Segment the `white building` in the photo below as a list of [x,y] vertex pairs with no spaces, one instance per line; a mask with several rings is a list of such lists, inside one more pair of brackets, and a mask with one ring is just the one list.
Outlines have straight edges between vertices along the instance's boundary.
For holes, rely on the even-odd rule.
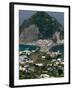
[[45,74],[41,74],[40,77],[41,78],[49,78],[49,75]]
[[42,55],[42,59],[45,59],[47,57],[43,56]]
[[19,56],[19,62],[22,63],[26,62],[28,59],[28,57],[24,55],[20,55],[22,56]]
[[56,65],[60,64],[58,63],[60,62],[56,62]]
[[20,66],[19,69],[19,70],[24,71],[27,69],[25,68]]
[[43,66],[43,63],[38,63],[34,65],[40,66]]
[[31,53],[31,51],[29,50],[24,50],[24,52],[28,55],[32,54]]
[[58,58],[57,61],[61,62],[62,59],[60,58]]

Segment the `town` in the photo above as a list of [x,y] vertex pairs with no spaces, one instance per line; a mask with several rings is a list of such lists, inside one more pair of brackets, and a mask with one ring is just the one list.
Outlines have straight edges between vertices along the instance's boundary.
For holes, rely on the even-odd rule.
[[19,79],[32,79],[39,78],[37,79],[42,78],[50,78],[55,77],[53,78],[57,77],[55,78],[59,77],[63,77],[64,75],[64,53],[59,51],[60,50],[56,51],[49,51],[49,47],[50,48],[53,46],[59,45],[63,44],[63,40],[55,44],[54,45],[52,40],[46,41],[48,40],[39,40],[34,44],[36,45],[40,47],[41,48],[37,48],[34,50],[30,50],[27,48],[26,50],[19,52]]

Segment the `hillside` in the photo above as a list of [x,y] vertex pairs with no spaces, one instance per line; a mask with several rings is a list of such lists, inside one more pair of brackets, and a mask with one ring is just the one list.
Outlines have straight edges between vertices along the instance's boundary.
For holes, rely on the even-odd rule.
[[52,39],[54,36],[55,32],[59,32],[60,34],[59,33],[60,37],[59,35],[60,39],[63,39],[64,37],[63,33],[64,34],[63,26],[56,20],[57,19],[51,16],[47,14],[49,13],[43,12],[36,12],[36,13],[29,18],[30,19],[24,20],[24,21],[20,27],[19,28],[19,32],[20,42],[27,42],[25,43],[30,42],[37,41],[39,39]]

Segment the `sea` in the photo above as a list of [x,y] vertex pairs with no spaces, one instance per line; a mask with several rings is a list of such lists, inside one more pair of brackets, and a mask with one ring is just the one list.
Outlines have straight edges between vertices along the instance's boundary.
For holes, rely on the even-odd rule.
[[64,45],[55,45],[57,46],[53,46],[51,49],[50,47],[50,51],[58,52],[56,51],[64,52]]
[[30,50],[28,51],[37,50],[40,48],[38,46],[32,45],[28,45],[20,44],[19,47],[19,51]]
[[[19,47],[19,51],[29,50],[30,51],[35,50],[39,50],[40,48],[40,47],[33,45],[28,45],[20,44]],[[55,45],[57,46],[52,46],[54,47],[50,48],[49,52],[50,51],[58,52],[56,51],[64,52],[64,45]]]

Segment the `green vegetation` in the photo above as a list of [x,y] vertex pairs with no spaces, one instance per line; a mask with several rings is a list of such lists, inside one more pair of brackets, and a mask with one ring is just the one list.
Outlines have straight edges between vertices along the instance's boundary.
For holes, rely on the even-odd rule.
[[[55,19],[57,18],[52,17],[45,12],[38,12],[38,11],[27,20],[24,20],[24,21],[20,27],[19,28],[19,44],[27,44],[27,45],[29,44],[39,46],[39,50],[35,51],[32,51],[26,48],[26,50],[21,50],[24,51],[23,53],[19,52],[22,53],[18,56],[21,56],[19,61],[19,79],[25,79],[46,78],[57,77],[55,78],[60,77],[64,77],[64,53],[60,51],[61,47],[58,47],[58,50],[55,51],[51,50],[50,52],[50,48],[56,45],[56,47],[60,44],[64,45],[64,29],[62,25]],[[62,50],[64,48],[63,46]]]
[[[23,68],[25,65],[29,65],[28,69],[27,67],[25,71],[21,70],[19,70],[19,79],[31,79],[40,78],[41,74],[45,74],[49,75],[50,79],[52,77],[57,77],[55,78],[59,77],[63,77],[64,75],[64,64],[60,63],[63,61],[57,61],[58,58],[64,59],[60,57],[63,55],[61,53],[59,56],[59,54],[56,56],[52,58],[49,54],[44,53],[40,52],[36,52],[38,53],[32,53],[35,54],[39,54],[35,56],[37,56],[37,57],[35,61],[33,62],[35,63],[27,63],[22,66]],[[44,64],[42,66],[36,65],[38,64]],[[45,58],[42,58],[42,55],[45,55]],[[58,64],[55,63],[59,62],[58,63]]]
[[23,32],[25,28],[29,27],[30,25],[34,25],[35,24],[39,29],[38,39],[45,39],[52,38],[53,34],[57,31],[58,32],[60,32],[60,38],[63,39],[64,37],[63,38],[64,34],[63,26],[55,19],[57,18],[52,17],[45,12],[37,12],[27,20],[24,21],[20,27],[20,31],[19,31],[21,35],[21,32]]

